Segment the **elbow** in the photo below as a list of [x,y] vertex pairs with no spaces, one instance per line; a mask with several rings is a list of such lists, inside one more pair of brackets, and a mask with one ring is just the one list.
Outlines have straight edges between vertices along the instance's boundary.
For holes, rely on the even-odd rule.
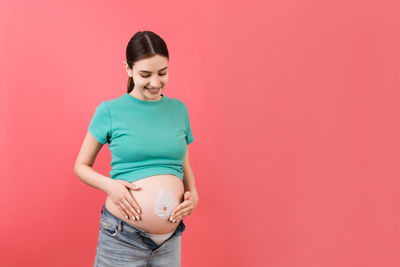
[[79,168],[81,164],[81,162],[77,160],[76,160],[74,164],[73,169],[74,173],[76,173]]
[[79,173],[81,173],[80,169],[81,169],[84,164],[77,162],[76,162],[73,167],[73,171],[75,175],[79,178],[80,178]]
[[73,167],[73,171],[75,175],[79,178],[78,174],[79,170],[79,164],[75,163]]
[[81,168],[86,166],[91,167],[93,166],[93,162],[88,162],[76,160],[74,164],[73,169],[74,173],[78,172]]

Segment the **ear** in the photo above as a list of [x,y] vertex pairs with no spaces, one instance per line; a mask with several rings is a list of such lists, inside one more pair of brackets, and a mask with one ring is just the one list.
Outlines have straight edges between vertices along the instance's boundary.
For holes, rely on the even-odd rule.
[[126,61],[123,62],[126,70],[129,77],[133,77],[132,73],[132,69],[130,69],[130,68]]

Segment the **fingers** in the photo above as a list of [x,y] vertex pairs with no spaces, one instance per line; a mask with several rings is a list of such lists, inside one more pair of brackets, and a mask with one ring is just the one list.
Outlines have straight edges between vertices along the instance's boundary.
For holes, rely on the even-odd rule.
[[189,216],[192,212],[193,209],[190,207],[188,207],[177,214],[173,216],[172,216],[167,220],[174,223],[180,222],[179,221],[185,217]]
[[142,187],[135,185],[137,184],[132,184],[128,182],[124,184],[126,185],[126,186],[133,190],[140,190],[141,188]]
[[117,205],[116,203],[116,206],[122,215],[126,218],[128,218],[128,214],[126,213],[124,208],[123,207],[123,206],[118,203]]
[[[140,219],[140,215],[138,211],[139,210],[138,207],[137,203],[129,197],[123,199],[121,204],[124,208],[130,219],[131,218],[133,220],[138,220]],[[134,206],[135,208],[135,209],[133,208]]]
[[193,205],[190,203],[186,204],[178,207],[180,208],[173,212],[172,211],[170,218],[167,220],[173,222],[178,222],[183,218],[191,214],[193,210]]
[[141,210],[138,204],[134,198],[132,194],[130,194],[126,196],[125,199],[129,203],[125,203],[129,206],[132,213],[135,213],[135,216],[139,216],[140,217]]
[[193,204],[189,201],[185,201],[183,202],[174,209],[171,213],[172,216],[176,215],[179,211],[183,209],[192,205]]
[[[130,197],[125,197],[119,201],[117,205],[118,208],[122,214],[126,219],[139,220],[141,216],[140,215],[137,210],[140,210],[138,207],[137,203],[133,200],[130,199]],[[133,205],[135,208],[135,209],[132,207]]]

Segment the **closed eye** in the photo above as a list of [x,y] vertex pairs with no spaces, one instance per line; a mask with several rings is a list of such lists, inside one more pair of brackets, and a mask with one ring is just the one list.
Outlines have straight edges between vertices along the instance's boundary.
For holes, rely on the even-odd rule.
[[[151,75],[144,76],[142,75],[140,76],[147,78],[145,77],[150,77]],[[163,76],[167,74],[165,73],[164,74],[160,74],[158,75]]]

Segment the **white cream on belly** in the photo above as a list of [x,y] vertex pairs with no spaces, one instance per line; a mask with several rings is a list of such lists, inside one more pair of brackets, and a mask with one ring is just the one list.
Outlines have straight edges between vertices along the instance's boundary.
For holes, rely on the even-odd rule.
[[159,217],[163,219],[165,219],[169,218],[171,213],[173,209],[179,205],[179,203],[174,195],[172,195],[169,191],[162,189],[157,191],[157,196],[155,200],[154,207],[154,213]]

